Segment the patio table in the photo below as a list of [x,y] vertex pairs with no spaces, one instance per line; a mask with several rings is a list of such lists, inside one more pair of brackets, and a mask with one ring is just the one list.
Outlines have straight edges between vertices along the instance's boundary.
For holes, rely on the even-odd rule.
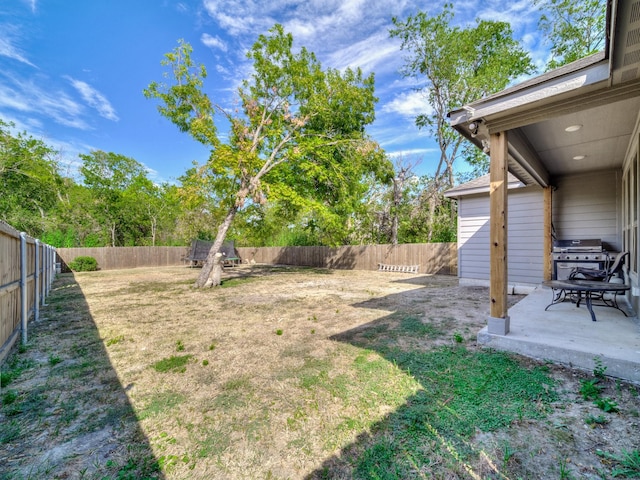
[[[593,299],[603,302],[596,305],[611,307],[615,308],[627,316],[626,312],[619,307],[617,301],[617,295],[630,289],[629,285],[614,283],[576,279],[567,279],[565,280],[555,280],[545,281],[541,284],[552,289],[553,299],[551,303],[544,309],[546,310],[553,305],[563,302],[568,298],[573,299],[576,295],[576,307],[579,307],[582,300],[583,293],[586,305],[593,321],[597,321],[593,308]],[[605,298],[605,293],[613,294],[610,299]]]

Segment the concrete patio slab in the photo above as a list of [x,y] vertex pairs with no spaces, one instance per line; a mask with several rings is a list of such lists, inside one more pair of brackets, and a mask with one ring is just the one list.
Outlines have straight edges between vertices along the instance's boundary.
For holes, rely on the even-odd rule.
[[636,315],[624,299],[619,303],[629,316],[625,317],[623,313],[613,308],[597,306],[593,307],[598,321],[593,322],[584,303],[578,309],[575,304],[569,301],[554,305],[545,312],[545,307],[551,303],[552,297],[551,290],[540,286],[518,303],[509,309],[510,323],[510,332],[503,336],[488,333],[488,327],[483,328],[478,335],[478,343],[499,350],[509,351],[537,359],[547,360],[587,371],[593,371],[595,358],[599,358],[606,367],[606,374],[640,384],[640,324]]

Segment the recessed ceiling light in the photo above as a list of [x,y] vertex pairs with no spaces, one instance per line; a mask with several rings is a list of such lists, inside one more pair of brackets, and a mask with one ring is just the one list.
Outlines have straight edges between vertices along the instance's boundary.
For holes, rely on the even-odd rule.
[[570,132],[575,132],[581,129],[583,125],[579,124],[575,124],[577,125],[572,125],[565,128],[565,131]]
[[583,160],[585,157],[586,159],[586,155],[578,155],[573,157],[574,160]]

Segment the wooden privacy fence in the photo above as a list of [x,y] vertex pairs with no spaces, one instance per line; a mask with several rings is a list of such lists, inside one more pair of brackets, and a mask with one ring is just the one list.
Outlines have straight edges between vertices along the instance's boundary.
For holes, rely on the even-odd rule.
[[376,245],[329,247],[262,247],[258,248],[240,247],[236,248],[243,263],[261,263],[319,267],[336,269],[379,270],[379,264],[401,266],[418,266],[418,273],[436,274],[434,273],[457,275],[457,243],[424,243],[422,244]]
[[[235,247],[243,264],[252,263],[289,265],[341,269],[378,270],[378,264],[402,266],[407,265],[418,265],[418,273],[436,273],[457,275],[457,245],[453,243],[429,243],[423,244],[381,245],[329,247]],[[143,267],[186,265],[185,261],[188,257],[189,247],[102,247],[100,248],[58,248],[57,253],[62,262],[68,263],[79,256],[92,256],[97,260],[99,268],[104,270]]]
[[39,307],[45,303],[45,298],[49,293],[55,274],[55,249],[37,240],[19,232],[5,223],[0,221],[0,363],[3,361],[20,334],[23,343],[27,343],[27,327],[29,318],[33,316],[37,320],[39,316]]
[[56,250],[60,261],[64,264],[68,264],[79,256],[89,256],[95,258],[99,268],[103,270],[122,269],[145,267],[150,267],[175,266],[184,265],[189,252],[189,247],[104,247],[82,248],[60,248]]

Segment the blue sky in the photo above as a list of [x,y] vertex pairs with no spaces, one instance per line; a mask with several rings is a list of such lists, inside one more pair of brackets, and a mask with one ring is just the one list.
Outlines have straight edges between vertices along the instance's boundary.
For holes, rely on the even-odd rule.
[[[64,172],[72,176],[80,154],[99,149],[125,155],[145,164],[153,181],[173,181],[196,161],[204,162],[209,152],[158,114],[155,101],[145,99],[142,92],[152,80],[162,81],[161,59],[183,39],[193,45],[195,61],[206,65],[209,75],[204,86],[209,95],[223,105],[233,106],[237,86],[251,71],[244,55],[259,35],[278,22],[293,34],[295,44],[313,51],[325,68],[361,67],[365,73],[375,72],[378,101],[375,123],[368,130],[389,154],[422,161],[416,169],[419,174],[433,172],[437,159],[435,143],[414,126],[414,116],[428,108],[410,80],[398,74],[403,62],[398,41],[388,37],[392,15],[403,19],[423,9],[434,16],[442,10],[440,0],[89,0],[0,0],[0,118],[61,151],[60,162],[70,167]],[[537,31],[538,12],[532,0],[485,0],[481,1],[455,1],[456,22],[471,22],[476,18],[510,21],[516,35],[541,70],[549,54]]]

